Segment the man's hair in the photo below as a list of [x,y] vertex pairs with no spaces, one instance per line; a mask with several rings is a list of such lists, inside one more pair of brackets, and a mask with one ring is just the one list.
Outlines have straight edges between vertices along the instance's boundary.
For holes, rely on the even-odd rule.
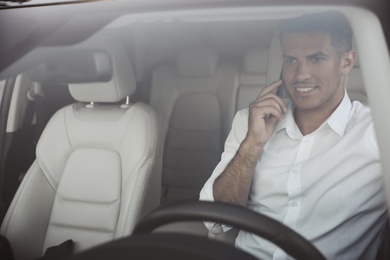
[[330,35],[330,40],[333,47],[335,48],[338,55],[341,55],[351,50],[352,50],[352,43],[353,33],[349,23],[346,17],[342,13],[335,11],[327,11],[327,12],[308,14],[302,16],[297,18],[288,19],[280,21],[278,26],[281,36],[283,36],[283,33],[294,33],[317,32],[326,33]]

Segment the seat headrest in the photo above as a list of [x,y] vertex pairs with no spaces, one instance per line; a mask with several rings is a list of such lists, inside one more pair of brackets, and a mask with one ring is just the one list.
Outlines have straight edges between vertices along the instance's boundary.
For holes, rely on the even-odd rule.
[[240,84],[245,85],[266,85],[266,79],[268,60],[268,50],[264,49],[250,49],[244,56],[240,76]]
[[250,49],[244,56],[242,68],[242,71],[246,73],[255,74],[265,74],[267,73],[268,61],[268,50],[264,49]]
[[215,74],[216,69],[219,61],[219,54],[215,49],[211,48],[189,48],[180,51],[177,57],[177,63],[176,63],[178,75],[184,77],[209,77]]
[[283,62],[283,52],[281,46],[280,40],[279,31],[276,30],[274,33],[273,38],[272,38],[269,50],[269,56],[267,72],[267,85],[268,85],[280,79]]
[[[347,76],[345,85],[348,90],[355,91],[359,91],[363,93],[365,93],[364,84],[359,60],[359,56],[357,54],[356,59],[354,65],[350,72]],[[355,44],[353,43],[354,50],[356,50]]]
[[[273,37],[271,40],[271,42],[269,50],[269,56],[267,72],[267,76],[266,85],[268,85],[280,79],[281,77],[282,68],[283,64],[283,51],[281,46],[280,35],[279,31],[275,30]],[[278,89],[278,95],[282,97],[283,99],[287,99],[289,98],[284,88],[279,89],[281,90]]]
[[106,82],[95,82],[85,83],[69,84],[69,89],[73,98],[81,102],[117,102],[132,94],[136,89],[136,80],[134,70],[127,53],[123,46],[118,42],[108,37],[94,37],[74,47],[77,49],[81,48],[83,49],[90,48],[95,49],[97,48],[105,50],[108,54],[111,60],[112,68],[112,78]]
[[43,56],[45,61],[32,69],[26,72],[26,74],[31,81],[45,83],[64,84],[98,82],[108,82],[112,77],[112,66],[110,57],[105,50],[88,48],[86,49],[76,49],[67,47],[53,48],[48,48],[41,52],[41,56]]

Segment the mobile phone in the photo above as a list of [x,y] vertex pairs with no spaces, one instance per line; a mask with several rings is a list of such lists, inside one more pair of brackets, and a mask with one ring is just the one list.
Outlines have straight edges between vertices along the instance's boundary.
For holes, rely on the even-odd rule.
[[283,82],[282,73],[281,71],[279,79],[282,80],[282,84],[278,87],[276,91],[276,95],[282,98],[283,98],[284,94],[284,87]]

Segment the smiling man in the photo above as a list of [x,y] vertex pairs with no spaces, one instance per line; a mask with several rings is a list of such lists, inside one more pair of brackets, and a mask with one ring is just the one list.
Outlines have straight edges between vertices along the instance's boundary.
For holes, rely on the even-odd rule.
[[[238,112],[233,122],[232,129],[225,143],[225,149],[220,162],[203,188],[200,195],[201,200],[219,201],[242,205],[280,221],[308,239],[329,259],[375,259],[379,248],[386,219],[386,206],[381,180],[381,165],[370,110],[357,101],[351,102],[345,89],[345,81],[355,62],[356,55],[352,47],[352,31],[347,20],[342,14],[335,12],[327,12],[319,14],[311,14],[281,22],[279,27],[283,52],[282,80],[277,81],[264,88],[248,108]],[[236,240],[236,246],[262,259],[287,259],[286,254],[268,241],[241,230]],[[206,223],[211,232],[218,233],[229,228],[215,223]],[[285,100],[275,94],[277,88],[282,86],[290,99]]]

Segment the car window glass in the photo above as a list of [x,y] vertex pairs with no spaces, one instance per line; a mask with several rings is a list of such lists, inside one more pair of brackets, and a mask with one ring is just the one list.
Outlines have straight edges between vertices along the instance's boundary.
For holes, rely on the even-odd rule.
[[[82,72],[83,55],[79,55],[79,62],[64,66],[70,56],[68,50],[92,48],[100,56],[100,41],[110,39],[126,50],[135,72],[137,90],[130,98],[133,103],[141,101],[150,105],[163,120],[166,145],[163,156],[167,174],[163,175],[163,202],[178,199],[198,199],[200,190],[218,164],[235,115],[239,110],[246,109],[264,87],[280,78],[283,59],[277,27],[280,20],[297,17],[304,14],[334,10],[341,11],[348,18],[354,33],[354,42],[358,56],[358,61],[346,79],[348,92],[352,101],[357,100],[371,108],[381,158],[390,158],[390,146],[387,140],[390,129],[389,120],[383,120],[390,110],[390,96],[389,51],[379,19],[373,12],[362,8],[343,6],[313,6],[297,7],[265,6],[259,7],[225,8],[161,11],[150,13],[131,13],[120,16],[109,24],[97,29],[94,35],[84,35],[85,42],[74,43],[66,41],[70,36],[83,33],[83,29],[71,31],[65,28],[86,24],[94,25],[82,12],[75,14],[75,18],[54,33],[49,41],[56,44],[37,46],[16,62],[5,69],[5,75],[22,75],[33,82],[42,82],[42,92],[36,92],[40,99],[28,101],[24,92],[25,106],[19,114],[20,103],[15,117],[15,125],[22,125],[21,119],[26,107],[45,108],[45,124],[56,110],[75,102],[68,89],[67,80],[81,80],[83,76],[101,73],[108,63],[100,63],[87,73],[81,73],[75,78],[68,77],[67,72]],[[390,191],[390,161],[382,160],[386,188]],[[311,67],[320,67],[326,55],[321,54],[306,60]],[[290,67],[295,66],[298,55],[283,57]],[[290,207],[298,212],[299,200],[284,203],[282,207]],[[6,86],[4,79],[0,84],[0,103]],[[367,145],[374,155],[378,153],[378,146]],[[300,87],[301,94],[315,88],[311,86]],[[39,115],[32,114],[27,117],[36,116],[28,122],[37,123]],[[285,194],[285,183],[279,184],[280,194]],[[300,169],[292,167],[284,172],[295,173]],[[114,67],[113,70],[125,70],[125,67]],[[320,151],[319,142],[312,146]],[[30,81],[26,92],[31,94]],[[287,155],[279,160],[284,162]],[[344,192],[339,190],[336,195]]]
[[0,106],[1,104],[3,95],[5,86],[5,80],[1,80],[0,83]]

